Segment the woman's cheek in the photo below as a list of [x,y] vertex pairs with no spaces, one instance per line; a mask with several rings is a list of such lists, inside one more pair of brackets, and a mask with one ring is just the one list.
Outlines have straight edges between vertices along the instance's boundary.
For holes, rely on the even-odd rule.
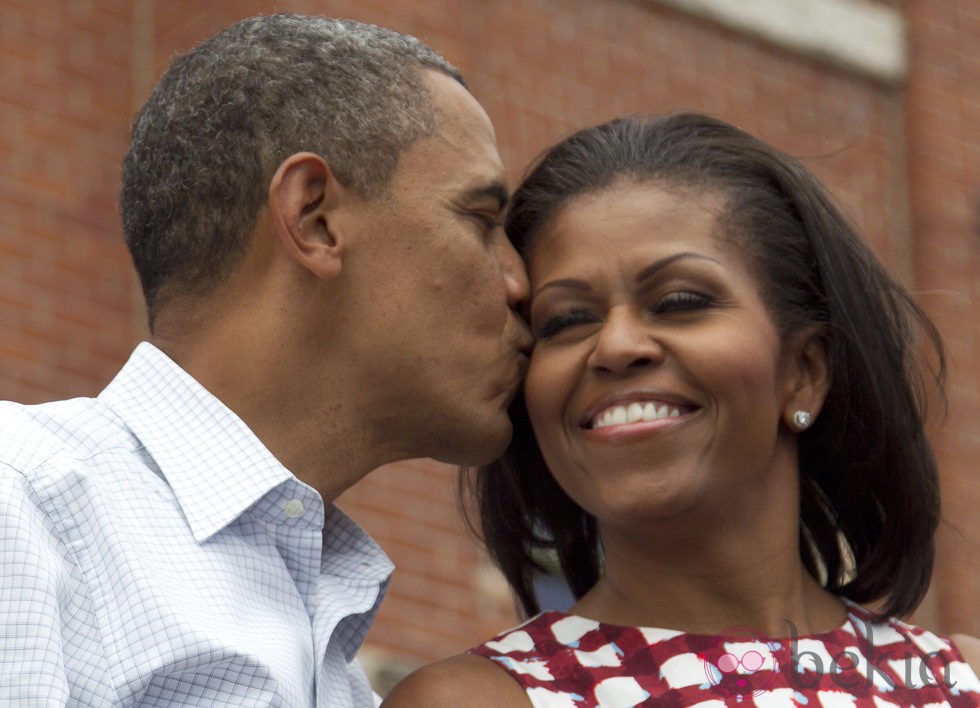
[[532,355],[525,387],[525,397],[529,418],[539,447],[550,466],[560,462],[563,448],[562,442],[568,437],[565,430],[570,396],[576,382],[576,374],[567,357],[560,356],[558,352],[536,350]]

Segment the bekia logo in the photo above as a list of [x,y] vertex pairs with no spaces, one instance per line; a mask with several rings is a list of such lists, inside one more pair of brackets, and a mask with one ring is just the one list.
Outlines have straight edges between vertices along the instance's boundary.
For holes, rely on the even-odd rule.
[[876,685],[890,691],[900,684],[912,689],[941,685],[952,691],[958,682],[952,680],[950,660],[942,651],[923,652],[906,636],[897,641],[880,645],[876,643],[874,625],[861,619],[863,640],[873,653],[867,657],[854,646],[836,647],[824,643],[824,651],[802,648],[805,643],[813,647],[814,640],[802,639],[794,623],[787,621],[791,631],[790,650],[790,680],[796,688],[815,688],[825,675],[835,687],[845,691]]
[[[957,682],[952,679],[949,659],[942,651],[921,652],[907,637],[877,645],[874,624],[859,620],[863,626],[848,646],[836,646],[828,635],[818,639],[801,637],[795,624],[788,621],[789,640],[773,640],[751,627],[733,627],[725,630],[696,654],[703,663],[707,684],[715,688],[717,692],[741,701],[750,696],[758,696],[771,689],[779,675],[782,685],[801,691],[832,687],[849,692],[858,688],[875,686],[886,691],[892,691],[899,685],[910,688],[943,685],[952,691]],[[857,649],[858,635],[866,650]]]
[[739,698],[762,695],[770,688],[779,672],[779,663],[777,652],[781,645],[768,639],[752,627],[733,627],[723,631],[711,644],[697,654],[702,661],[708,684],[715,687],[724,694]]

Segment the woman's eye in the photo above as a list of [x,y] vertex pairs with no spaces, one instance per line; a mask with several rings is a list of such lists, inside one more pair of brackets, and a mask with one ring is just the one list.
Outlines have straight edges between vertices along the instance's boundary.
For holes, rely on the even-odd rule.
[[587,312],[581,311],[570,311],[572,312],[563,313],[547,319],[538,327],[534,327],[534,334],[537,339],[546,339],[559,333],[569,328],[585,324],[591,324],[596,322],[597,318],[593,315]]
[[653,305],[652,310],[655,314],[665,314],[675,312],[685,312],[699,310],[709,307],[712,303],[711,297],[698,293],[689,291],[677,291],[669,293],[661,298]]

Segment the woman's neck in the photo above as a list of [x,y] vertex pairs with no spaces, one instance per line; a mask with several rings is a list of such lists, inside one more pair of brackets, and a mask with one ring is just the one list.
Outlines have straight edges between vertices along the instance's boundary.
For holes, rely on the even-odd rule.
[[769,514],[746,515],[739,524],[692,522],[686,528],[675,520],[664,521],[659,528],[648,529],[642,536],[634,530],[603,529],[604,567],[601,579],[571,610],[577,614],[620,625],[654,626],[702,634],[719,634],[726,628],[748,626],[769,637],[789,636],[794,630],[803,635],[833,630],[843,623],[847,613],[842,601],[821,587],[805,568],[799,555],[795,511],[782,519]]

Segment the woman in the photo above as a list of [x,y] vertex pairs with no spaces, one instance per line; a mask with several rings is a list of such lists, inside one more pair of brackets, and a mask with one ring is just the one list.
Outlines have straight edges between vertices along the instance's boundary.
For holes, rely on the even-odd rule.
[[476,476],[474,490],[486,543],[528,616],[540,612],[532,584],[544,553],[554,552],[577,601],[568,613],[547,612],[471,651],[419,671],[394,690],[386,706],[422,706],[847,705],[980,705],[980,683],[963,656],[980,666],[977,640],[958,638],[956,644],[891,618],[909,614],[929,586],[939,505],[936,468],[923,428],[925,390],[914,332],[922,332],[936,354],[935,384],[944,386],[944,352],[935,328],[862,243],[812,175],[779,151],[723,122],[691,113],[645,122],[625,118],[575,134],[544,155],[514,196],[507,231],[527,262],[532,288],[529,320],[536,339],[523,398],[514,404],[515,438],[504,460]]

